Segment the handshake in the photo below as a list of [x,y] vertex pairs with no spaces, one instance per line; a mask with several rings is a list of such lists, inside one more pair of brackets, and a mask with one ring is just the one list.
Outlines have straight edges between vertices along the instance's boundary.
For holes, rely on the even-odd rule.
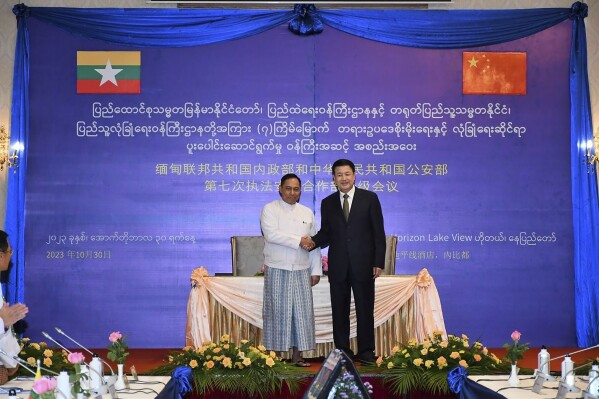
[[302,236],[300,243],[300,247],[305,250],[309,251],[315,248],[316,245],[310,236],[304,236],[303,238]]

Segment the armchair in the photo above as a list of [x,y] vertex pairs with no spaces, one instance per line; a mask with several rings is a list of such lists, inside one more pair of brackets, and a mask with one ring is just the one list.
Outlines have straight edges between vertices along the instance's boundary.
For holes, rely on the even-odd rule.
[[264,261],[264,257],[263,253],[264,247],[264,240],[263,236],[233,236],[231,239],[232,263],[233,276],[253,276],[260,271]]

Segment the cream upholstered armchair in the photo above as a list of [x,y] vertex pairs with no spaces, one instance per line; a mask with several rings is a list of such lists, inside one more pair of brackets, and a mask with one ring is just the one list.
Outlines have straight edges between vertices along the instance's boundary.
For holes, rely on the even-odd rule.
[[395,236],[389,236],[389,234],[386,238],[386,243],[385,264],[383,274],[390,275],[396,274],[395,273],[396,255],[398,238]]
[[[263,236],[235,236],[231,238],[232,264],[233,276],[253,276],[260,271],[264,261],[263,248],[264,250],[264,240]],[[397,245],[397,236],[386,236],[386,247],[385,262],[383,274],[390,275],[395,274],[396,253]]]
[[263,236],[235,236],[231,238],[232,264],[233,276],[253,276],[260,271],[264,261],[263,248],[264,250],[264,240]]

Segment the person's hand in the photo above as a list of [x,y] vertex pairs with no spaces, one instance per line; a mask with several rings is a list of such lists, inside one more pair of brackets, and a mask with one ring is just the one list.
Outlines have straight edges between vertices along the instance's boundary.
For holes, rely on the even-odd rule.
[[378,278],[383,272],[383,269],[377,267],[373,267],[373,279],[374,279]]
[[312,275],[314,276],[311,276],[311,285],[314,286],[319,283],[320,279],[320,276],[316,275]]
[[24,318],[28,312],[28,308],[26,305],[18,303],[19,304],[11,305],[5,303],[0,309],[0,317],[3,321],[5,328],[10,327],[18,321]]
[[301,248],[308,251],[312,250],[315,246],[315,244],[311,237],[307,236],[305,236],[301,238],[300,245]]

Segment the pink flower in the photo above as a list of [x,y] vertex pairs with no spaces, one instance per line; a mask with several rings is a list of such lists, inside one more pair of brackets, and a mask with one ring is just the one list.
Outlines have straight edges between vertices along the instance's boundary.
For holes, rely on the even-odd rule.
[[324,272],[328,272],[328,257],[326,256],[322,256],[322,267]]
[[49,391],[53,391],[56,387],[57,383],[55,379],[51,377],[43,377],[33,382],[32,388],[34,392],[40,395],[45,393]]
[[69,362],[72,364],[81,364],[84,360],[84,355],[80,352],[70,352],[67,357]]
[[109,341],[113,343],[122,338],[122,334],[118,331],[111,333],[109,337]]
[[521,337],[521,333],[517,330],[515,330],[511,335],[511,339],[514,341],[519,341]]

